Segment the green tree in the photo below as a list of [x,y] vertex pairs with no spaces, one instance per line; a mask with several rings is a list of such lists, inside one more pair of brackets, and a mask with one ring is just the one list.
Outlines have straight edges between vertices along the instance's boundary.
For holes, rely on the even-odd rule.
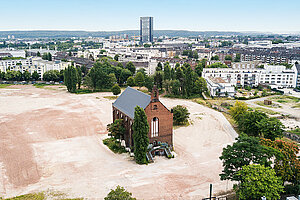
[[133,77],[131,75],[129,78],[128,76],[127,82],[126,80],[127,85],[131,87],[135,86],[135,81]]
[[146,70],[143,68],[139,68],[137,71],[137,73],[141,72],[145,78],[146,74]]
[[15,71],[11,71],[10,70],[6,71],[6,72],[4,76],[4,79],[10,81],[16,80],[15,79]]
[[117,61],[119,60],[119,55],[117,53],[114,57],[114,60]]
[[68,92],[74,92],[76,91],[76,87],[78,76],[76,69],[72,66],[68,66],[64,72],[64,84],[66,85]]
[[133,63],[132,62],[128,62],[128,64],[127,62],[125,68],[129,70],[131,73],[131,75],[134,75],[136,70],[136,69]]
[[232,61],[232,57],[230,55],[226,55],[225,58],[225,60]]
[[257,121],[257,126],[259,130],[259,135],[262,137],[269,139],[274,140],[279,137],[280,139],[283,135],[283,131],[284,126],[283,125],[277,118],[273,117],[271,118],[267,117],[265,118],[264,118],[258,122]]
[[180,68],[182,67],[178,67],[176,70],[176,79],[179,81],[180,85],[180,90],[179,90],[182,96],[183,95],[185,94],[185,87],[184,89],[185,81],[185,76],[182,69]]
[[215,61],[219,60],[219,56],[217,55],[214,56],[213,57],[212,55],[211,60],[217,60]]
[[234,62],[240,62],[241,60],[241,54],[239,53],[237,53],[235,57]]
[[23,77],[22,73],[20,71],[16,71],[15,74],[14,79],[17,81],[21,81]]
[[198,78],[195,83],[194,89],[195,93],[199,94],[203,94],[201,93],[208,91],[207,86],[206,80],[202,77],[198,77]]
[[264,113],[256,111],[247,111],[237,119],[237,121],[238,127],[240,131],[245,133],[249,136],[253,136],[257,137],[261,136],[260,133],[260,128],[258,125],[259,122],[263,119],[267,118],[267,115]]
[[190,113],[189,112],[187,108],[181,105],[178,105],[172,108],[173,114],[173,121],[174,125],[179,125],[187,123],[189,118]]
[[104,198],[104,200],[135,200],[137,199],[132,197],[132,193],[126,191],[123,187],[119,186],[116,186],[118,187],[114,190],[111,190],[107,196],[107,197]]
[[77,81],[78,89],[80,89],[82,81],[82,73],[81,68],[77,67],[76,69],[77,75]]
[[184,73],[185,77],[184,87],[186,91],[186,95],[189,96],[192,94],[194,87],[193,72],[193,71],[190,65],[189,65],[186,67],[185,74]]
[[60,72],[57,70],[48,70],[50,71],[46,71],[43,75],[43,80],[46,81],[59,81],[60,77]]
[[143,76],[142,72],[138,72],[135,77],[135,83],[140,87],[142,87],[144,84],[145,79],[144,78],[144,74]]
[[264,196],[268,199],[280,199],[280,193],[283,192],[283,184],[280,178],[277,177],[275,172],[272,168],[259,165],[246,165],[248,166],[243,166],[242,170],[237,173],[241,178],[240,184],[235,186],[235,189],[238,195],[241,200],[255,199],[259,199]]
[[152,91],[154,84],[154,77],[152,76],[145,76],[145,80],[144,85],[148,90],[149,92]]
[[236,142],[231,145],[227,145],[227,147],[223,149],[222,154],[219,159],[222,160],[223,166],[223,170],[221,174],[220,173],[221,180],[225,180],[240,181],[241,177],[236,173],[241,170],[243,166],[251,164],[251,163],[256,164],[260,164],[266,166],[271,166],[272,162],[272,158],[279,153],[278,151],[273,148],[267,147],[261,144],[259,138],[247,136],[247,135],[242,133],[237,139],[236,137]]
[[231,107],[229,112],[235,121],[237,121],[240,117],[242,115],[248,110],[248,107],[246,103],[241,101],[236,101],[233,107]]
[[122,69],[120,75],[120,84],[124,84],[124,82],[126,82],[129,77],[132,76],[131,70],[130,72],[128,69]]
[[162,66],[161,62],[158,62],[156,69],[156,71],[162,71],[163,66]]
[[170,84],[172,94],[178,96],[176,95],[180,95],[180,87],[181,85],[179,80],[172,80]]
[[31,79],[35,81],[38,81],[40,79],[40,75],[36,72],[38,71],[34,71],[31,76]]
[[47,59],[48,58],[47,60],[49,61],[52,61],[52,56],[50,52],[49,51]]
[[116,82],[117,84],[117,79],[114,73],[110,73],[108,76],[108,84],[107,82],[108,86],[109,87],[113,87]]
[[[112,123],[107,125],[107,129],[109,133],[110,131],[111,136],[115,138],[116,139],[120,139],[124,138],[124,135],[125,131],[126,131],[123,123],[123,119],[117,119]],[[118,85],[117,84],[114,86],[117,92],[118,88],[120,92],[120,89]],[[118,95],[120,93],[119,91]],[[118,94],[113,94],[116,95]],[[113,91],[113,88],[112,89]]]
[[200,63],[199,62],[195,68],[195,71],[198,75],[199,76],[201,77],[202,75],[203,67],[204,66]]
[[42,56],[43,61],[44,60],[48,60],[48,54],[46,53],[45,52]]
[[163,72],[161,71],[156,71],[154,75],[154,80],[155,86],[156,84],[158,88],[161,89],[162,88],[163,78]]
[[277,154],[275,159],[274,162],[274,168],[276,172],[277,176],[281,177],[281,178],[284,182],[288,181],[292,183],[293,183],[294,187],[298,187],[299,189],[300,171],[300,160],[298,156],[300,147],[299,147],[297,143],[293,142],[289,142],[281,140],[277,140],[273,141],[268,139],[262,138],[261,139],[261,143],[266,146],[274,148],[280,152],[280,154]]
[[115,95],[117,95],[121,93],[121,89],[118,84],[115,84],[111,89],[112,93]]
[[206,66],[206,68],[228,68],[228,66],[220,62],[215,62],[217,63],[214,63],[210,65]]
[[23,80],[25,81],[29,81],[31,76],[31,75],[28,71],[24,71],[24,73],[22,75]]
[[169,64],[170,63],[165,63],[164,68],[164,80],[170,80],[171,78],[171,68]]
[[39,51],[37,53],[37,57],[41,57],[41,55]]
[[133,129],[134,149],[134,153],[135,159],[138,164],[145,164],[147,163],[146,156],[147,150],[149,143],[148,133],[149,131],[149,127],[146,114],[145,113],[144,109],[138,106],[135,107],[134,118]]
[[193,52],[193,57],[194,59],[198,59],[199,55],[198,57],[198,53],[195,49]]

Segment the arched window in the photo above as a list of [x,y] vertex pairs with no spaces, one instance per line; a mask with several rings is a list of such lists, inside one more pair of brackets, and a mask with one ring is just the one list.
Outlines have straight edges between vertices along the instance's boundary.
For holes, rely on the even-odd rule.
[[159,128],[159,119],[156,117],[154,117],[151,122],[151,137],[156,137],[158,136]]

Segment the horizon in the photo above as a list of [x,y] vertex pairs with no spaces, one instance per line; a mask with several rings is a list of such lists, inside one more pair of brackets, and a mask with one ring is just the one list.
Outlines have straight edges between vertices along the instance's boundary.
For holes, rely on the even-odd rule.
[[[65,1],[53,0],[50,5],[49,2],[43,2],[36,0],[28,0],[26,2],[19,0],[1,2],[3,8],[14,8],[13,16],[10,9],[3,9],[2,16],[9,16],[9,20],[1,20],[0,25],[0,31],[83,31],[94,32],[103,31],[107,32],[114,31],[139,30],[139,18],[142,16],[152,16],[154,19],[154,30],[177,30],[199,32],[208,32],[212,31],[223,32],[267,32],[279,34],[286,33],[299,33],[300,29],[298,21],[300,14],[296,9],[300,6],[300,2],[296,0],[289,0],[285,1],[277,0],[265,0],[262,2],[258,0],[247,0],[242,2],[235,0],[229,0],[225,2],[220,0],[208,1],[184,0],[162,0],[164,1],[153,0],[151,3],[143,1],[131,0],[127,1],[115,0],[114,2],[90,0],[63,0]],[[24,16],[28,19],[26,24],[21,20]]]

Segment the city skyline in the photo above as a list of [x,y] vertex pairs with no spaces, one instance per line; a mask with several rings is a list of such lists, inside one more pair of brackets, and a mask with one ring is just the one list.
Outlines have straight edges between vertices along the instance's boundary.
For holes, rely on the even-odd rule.
[[266,0],[262,1],[254,0],[249,0],[241,2],[236,0],[229,0],[225,2],[220,0],[206,1],[187,0],[189,1],[177,0],[173,1],[167,0],[159,1],[155,0],[150,2],[133,0],[127,1],[117,0],[113,2],[105,1],[88,0],[84,1],[80,0],[67,0],[61,1],[55,0],[50,2],[43,2],[35,0],[29,0],[25,2],[18,0],[0,2],[3,8],[11,8],[2,10],[2,16],[7,16],[7,20],[1,20],[0,25],[0,31],[27,30],[59,30],[106,31],[139,30],[139,18],[142,16],[153,16],[155,19],[154,30],[177,30],[200,31],[232,31],[245,32],[250,31],[261,32],[284,33],[291,33],[300,32],[299,22],[300,14],[297,9],[300,5],[300,1],[292,0],[283,1],[277,0]]

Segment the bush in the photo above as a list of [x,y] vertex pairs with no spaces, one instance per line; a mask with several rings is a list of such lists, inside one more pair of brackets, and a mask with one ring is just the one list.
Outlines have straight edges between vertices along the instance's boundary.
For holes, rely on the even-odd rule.
[[116,186],[118,187],[114,190],[111,190],[107,196],[107,197],[104,198],[104,200],[135,200],[137,199],[132,197],[132,193],[126,191],[123,187],[119,186]]
[[173,114],[173,124],[176,125],[181,125],[187,123],[189,118],[190,113],[189,113],[187,108],[180,105],[178,105],[172,108]]
[[111,90],[113,94],[113,95],[117,95],[121,93],[121,90],[118,84],[115,84],[111,89]]
[[103,145],[104,143],[107,147],[108,146],[109,149],[115,153],[121,154],[122,153],[126,153],[126,151],[125,147],[121,146],[121,143],[115,139],[113,138],[108,138],[103,140]]

